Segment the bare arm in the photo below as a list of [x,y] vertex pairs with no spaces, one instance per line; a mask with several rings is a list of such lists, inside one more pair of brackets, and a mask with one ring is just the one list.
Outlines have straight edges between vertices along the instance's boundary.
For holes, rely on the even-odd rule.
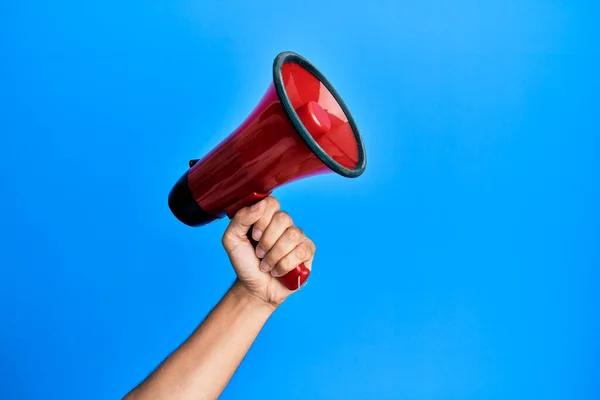
[[[311,270],[315,247],[300,229],[294,226],[291,217],[279,210],[279,203],[271,196],[251,207],[240,210],[232,220],[224,234],[222,242],[237,276],[233,285],[206,318],[185,342],[176,350],[149,376],[126,396],[123,400],[166,400],[217,399],[228,383],[262,328],[272,314],[292,292],[280,283],[277,279],[303,262]],[[253,239],[258,241],[257,249],[253,248],[246,235],[253,225]]]
[[159,399],[216,399],[224,389],[265,323],[276,307],[264,302],[248,291],[237,279],[234,284],[206,318],[186,341],[152,374],[141,384],[125,397],[126,400]]

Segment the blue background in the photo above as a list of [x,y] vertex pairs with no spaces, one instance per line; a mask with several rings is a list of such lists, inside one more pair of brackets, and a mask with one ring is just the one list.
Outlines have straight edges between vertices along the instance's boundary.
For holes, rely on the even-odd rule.
[[228,287],[234,276],[219,242],[226,220],[198,230],[186,227],[169,214],[166,195],[191,158],[201,157],[236,127],[257,103],[270,81],[272,60],[279,51],[295,50],[317,65],[345,98],[364,136],[368,158],[366,173],[356,180],[330,175],[297,182],[275,191],[283,206],[318,245],[312,282],[274,314],[221,398],[225,399],[590,399],[600,397],[600,101],[599,7],[591,1],[370,1],[366,2],[206,1],[7,1],[0,3],[0,399],[118,399],[141,380],[196,327]]

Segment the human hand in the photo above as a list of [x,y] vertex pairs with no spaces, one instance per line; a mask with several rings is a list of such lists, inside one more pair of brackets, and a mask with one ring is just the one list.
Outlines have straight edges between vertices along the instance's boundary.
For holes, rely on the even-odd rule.
[[[293,292],[286,288],[278,279],[302,263],[311,271],[316,246],[298,227],[294,226],[292,218],[286,213],[281,211],[279,202],[273,197],[268,197],[249,207],[243,208],[237,212],[230,222],[222,238],[222,243],[226,251],[240,283],[253,295],[266,303],[277,307]],[[252,228],[252,238],[258,242],[256,250],[246,235]]]

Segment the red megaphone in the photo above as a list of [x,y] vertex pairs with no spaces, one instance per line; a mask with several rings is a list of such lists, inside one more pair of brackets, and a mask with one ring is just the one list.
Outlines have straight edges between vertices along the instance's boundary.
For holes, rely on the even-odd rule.
[[[240,209],[270,195],[273,189],[294,180],[332,171],[346,177],[357,177],[363,173],[366,165],[366,156],[363,142],[351,114],[331,84],[310,62],[299,55],[291,52],[282,52],[275,58],[273,66],[273,81],[255,109],[237,129],[202,159],[190,161],[190,168],[177,182],[169,194],[169,206],[173,214],[182,222],[190,226],[204,225],[227,215],[231,218]],[[302,263],[279,280],[290,290],[296,290],[303,286],[310,272]],[[249,231],[249,239],[256,246]]]

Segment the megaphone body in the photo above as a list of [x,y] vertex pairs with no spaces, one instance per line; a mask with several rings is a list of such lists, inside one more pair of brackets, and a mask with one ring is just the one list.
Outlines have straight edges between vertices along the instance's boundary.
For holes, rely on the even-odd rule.
[[[232,217],[240,209],[250,205],[270,195],[274,189],[287,183],[313,175],[335,172],[342,176],[353,178],[361,175],[365,169],[366,161],[365,149],[360,134],[350,113],[338,94],[326,78],[309,62],[299,55],[291,52],[284,52],[277,56],[273,64],[273,80],[260,102],[240,126],[202,159],[189,161],[189,168],[176,183],[169,194],[169,206],[173,214],[183,223],[190,226],[202,226],[226,216]],[[289,290],[296,290],[303,285],[311,272],[302,264],[279,279]],[[249,232],[249,239],[255,244]]]

